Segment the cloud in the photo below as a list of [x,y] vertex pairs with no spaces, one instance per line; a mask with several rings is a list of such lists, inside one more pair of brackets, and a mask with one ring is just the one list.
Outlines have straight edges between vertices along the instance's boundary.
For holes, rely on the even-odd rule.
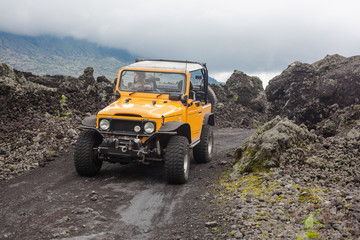
[[35,35],[46,34],[62,37],[70,36],[87,40],[107,46],[126,49],[136,55],[151,58],[160,58],[181,59],[207,62],[210,72],[230,72],[236,69],[246,72],[269,72],[280,71],[295,60],[311,63],[322,58],[326,55],[336,53],[348,56],[360,53],[360,15],[357,11],[360,7],[360,2],[353,0],[339,1],[335,0],[299,1],[275,0],[271,1],[263,0],[229,0],[221,2],[213,0],[203,1],[177,0],[169,1],[161,0],[143,1],[137,0],[129,1],[107,0],[79,0],[75,1],[65,0],[0,0],[0,5],[3,10],[0,16],[0,30],[21,34]]
[[[281,71],[276,71],[272,72],[268,71],[269,72],[260,72],[244,73],[247,74],[249,76],[254,76],[259,77],[262,82],[264,89],[265,89],[268,84],[270,80],[276,76],[281,74]],[[225,72],[214,72],[209,75],[214,78],[220,82],[225,83],[230,77],[233,73],[233,71],[229,71]]]
[[215,72],[209,75],[214,78],[218,81],[224,83],[228,80],[233,73],[233,71],[228,71],[230,72]]

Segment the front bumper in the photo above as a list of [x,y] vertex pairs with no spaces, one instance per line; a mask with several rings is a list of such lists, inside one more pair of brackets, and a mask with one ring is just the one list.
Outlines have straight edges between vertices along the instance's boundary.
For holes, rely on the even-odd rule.
[[102,159],[111,161],[123,159],[137,159],[141,161],[150,160],[158,161],[162,160],[163,153],[160,142],[160,138],[166,136],[176,135],[176,132],[159,132],[149,135],[144,142],[137,136],[129,136],[113,135],[110,137],[103,135],[103,140],[98,149],[99,157]]
[[[139,153],[142,147],[142,145],[141,140],[137,138],[131,139],[127,139],[111,137],[105,137],[102,142],[98,148],[98,151],[99,155],[105,157],[103,158],[110,157],[132,158],[136,158],[141,157]],[[140,143],[137,142],[140,141]]]

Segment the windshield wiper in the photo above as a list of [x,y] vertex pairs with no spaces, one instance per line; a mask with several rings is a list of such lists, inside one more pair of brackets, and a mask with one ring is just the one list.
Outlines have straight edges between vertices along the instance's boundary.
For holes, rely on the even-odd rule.
[[129,92],[129,96],[130,96],[135,93],[137,92],[135,91],[130,93]]
[[165,93],[161,93],[157,95],[156,98],[157,98]]

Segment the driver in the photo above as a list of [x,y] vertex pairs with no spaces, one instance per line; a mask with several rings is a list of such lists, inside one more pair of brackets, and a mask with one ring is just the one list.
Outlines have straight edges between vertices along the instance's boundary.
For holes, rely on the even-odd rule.
[[151,89],[150,90],[154,89],[154,86],[152,82],[148,82],[148,84],[145,80],[146,77],[145,72],[135,72],[134,79],[134,83],[132,87],[132,89],[137,90]]

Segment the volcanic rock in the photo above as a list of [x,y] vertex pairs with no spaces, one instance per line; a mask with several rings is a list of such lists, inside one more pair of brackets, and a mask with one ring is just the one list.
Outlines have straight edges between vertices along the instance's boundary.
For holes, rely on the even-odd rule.
[[317,136],[308,131],[305,125],[299,126],[287,119],[283,119],[278,116],[277,117],[268,122],[258,129],[256,133],[246,140],[241,147],[236,150],[235,154],[236,164],[234,168],[234,173],[237,174],[247,172],[252,172],[265,169],[268,169],[272,167],[278,167],[282,161],[285,161],[284,154],[290,149],[296,148],[298,152],[303,150],[299,150],[306,147],[307,145],[315,143]]
[[211,87],[214,91],[218,100],[215,110],[215,117],[216,125],[224,127],[249,127],[254,128],[266,122],[265,110],[266,106],[266,99],[264,90],[260,79],[256,77],[251,77],[240,71],[235,70],[225,85],[211,85]]
[[242,72],[237,70],[235,70],[226,83],[227,86],[233,96],[234,101],[238,104],[248,107],[256,111],[261,113],[265,112],[266,102],[266,98],[264,90],[262,85],[262,81],[257,77],[249,76]]
[[[84,74],[80,76],[81,80],[76,78],[57,75],[55,76],[37,76],[27,72],[22,72],[15,70],[10,66],[4,63],[0,63],[0,108],[3,112],[0,116],[0,179],[7,179],[17,174],[38,166],[44,166],[47,161],[53,160],[55,156],[67,146],[74,144],[78,131],[78,127],[82,119],[86,113],[94,113],[108,104],[110,100],[111,96],[107,95],[105,89],[108,84],[106,81],[96,82],[93,76],[93,69],[89,68],[85,69]],[[88,84],[86,88],[83,86]]]
[[314,128],[316,124],[330,116],[334,111],[334,104],[341,108],[360,103],[360,56],[346,58],[339,55],[328,55],[323,59],[312,64],[308,64],[299,62],[295,62],[280,74],[271,80],[265,90],[267,99],[269,103],[267,110],[267,114],[270,119],[278,115],[294,120],[298,124],[305,123],[309,129]]
[[326,119],[321,122],[317,124],[317,133],[325,137],[331,137],[336,135],[350,138],[354,139],[359,138],[360,134],[360,105],[351,105],[351,106],[341,109],[336,110],[335,112]]
[[93,75],[94,71],[95,70],[91,67],[87,67],[84,71],[84,73],[79,77],[79,81],[83,82],[84,83],[83,87],[86,88],[90,85],[93,85],[95,83],[95,79]]

